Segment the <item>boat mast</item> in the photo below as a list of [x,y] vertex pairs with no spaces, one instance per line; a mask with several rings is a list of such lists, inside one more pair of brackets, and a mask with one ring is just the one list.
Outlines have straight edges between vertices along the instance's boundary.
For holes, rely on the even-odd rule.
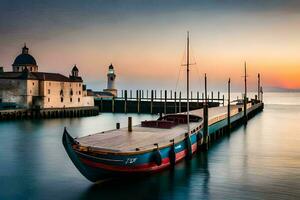
[[190,119],[189,112],[189,64],[190,66],[189,59],[189,32],[187,32],[187,59],[186,57],[187,61],[186,63],[187,67],[187,122],[188,130],[188,134],[190,134],[190,122],[189,117]]

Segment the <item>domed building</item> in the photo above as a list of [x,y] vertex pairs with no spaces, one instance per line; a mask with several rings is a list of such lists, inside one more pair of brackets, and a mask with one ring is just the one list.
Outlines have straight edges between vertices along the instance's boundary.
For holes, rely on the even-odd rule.
[[25,70],[26,69],[31,72],[38,72],[38,67],[35,58],[31,55],[29,54],[29,50],[26,46],[26,43],[22,49],[22,53],[16,57],[13,64],[12,63],[13,71],[14,72],[21,72]]
[[39,72],[37,63],[34,57],[29,54],[29,48],[25,45],[23,46],[21,54],[16,57],[12,65],[12,72],[5,72],[0,69],[0,103],[12,103],[21,108],[36,109],[59,108],[69,108],[90,106],[94,106],[94,99],[86,93],[87,91],[82,79],[79,75],[79,70],[76,65],[73,67],[69,76],[65,76],[61,74],[57,73]]

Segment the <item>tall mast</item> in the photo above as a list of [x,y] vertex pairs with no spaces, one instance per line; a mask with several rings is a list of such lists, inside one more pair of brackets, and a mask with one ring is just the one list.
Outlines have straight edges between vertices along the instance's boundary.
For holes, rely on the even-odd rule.
[[246,67],[247,69],[246,63],[245,61],[244,66],[244,75],[245,89],[245,100],[247,97],[247,72],[246,69],[247,71]]
[[258,101],[260,101],[260,73],[258,73],[258,92],[257,90],[258,94],[257,93],[258,96]]
[[245,91],[244,98],[244,121],[246,125],[247,121],[247,68],[246,63],[245,61],[244,68],[244,79],[245,85],[245,89],[244,93]]
[[187,122],[188,130],[188,134],[190,134],[190,127],[189,112],[189,64],[190,66],[189,59],[189,32],[187,32],[187,59],[186,57],[187,61],[186,63],[187,67]]

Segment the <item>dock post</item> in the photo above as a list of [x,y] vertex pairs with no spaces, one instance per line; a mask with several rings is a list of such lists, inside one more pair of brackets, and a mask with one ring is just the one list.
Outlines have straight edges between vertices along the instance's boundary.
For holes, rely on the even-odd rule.
[[127,113],[127,90],[125,90],[124,93],[124,99],[125,97],[124,106],[124,113]]
[[128,117],[128,132],[132,132],[132,117]]
[[224,93],[222,97],[222,103],[224,107],[225,98],[224,97]]
[[211,91],[211,102],[215,101],[214,100],[213,95],[213,91]]
[[181,113],[181,90],[179,93],[179,113]]
[[231,125],[230,116],[231,118],[230,101],[230,91],[231,81],[229,77],[228,84],[228,98],[227,113],[227,123],[228,133],[230,133]]
[[147,100],[148,102],[148,97],[149,97],[148,93],[148,89],[147,88],[146,95]]
[[260,89],[261,97],[261,102],[263,102],[263,89],[261,85]]
[[199,106],[199,91],[197,91],[197,102]]
[[121,98],[123,98],[123,90],[121,90]]
[[160,99],[162,102],[162,90],[160,90]]
[[164,108],[164,113],[166,116],[167,112],[167,90],[165,90],[165,94],[164,99],[165,97]]
[[153,99],[157,99],[157,91],[155,89],[155,98]]
[[172,100],[172,90],[170,90],[170,100]]
[[138,94],[137,98],[138,98],[137,102],[138,100],[137,104],[138,102],[137,106],[138,106],[137,110],[138,108],[138,113],[140,113],[140,109],[141,99],[141,89],[140,91],[139,89],[137,94]]
[[143,99],[144,97],[144,90],[141,91],[142,93],[141,97],[142,96],[141,98]]
[[138,101],[138,96],[139,90],[136,90],[136,101]]
[[116,123],[116,129],[120,129],[120,123]]
[[204,101],[204,93],[202,93],[202,104]]
[[150,113],[153,114],[153,90],[151,90],[151,98],[150,109]]
[[103,112],[103,100],[101,96],[100,101],[100,112]]
[[205,73],[205,98],[203,112],[204,122],[203,120],[204,125],[203,130],[204,144],[203,144],[204,146],[204,150],[208,150],[209,140],[208,119],[208,112],[207,95],[207,77]]
[[130,90],[130,99],[132,99],[132,90]]
[[217,96],[218,100],[219,102],[220,96],[220,91],[218,91],[218,98]]
[[115,97],[113,97],[112,100],[112,113],[116,112],[115,111]]
[[177,113],[177,104],[176,100],[177,96],[176,91],[174,91],[174,107],[175,105],[174,109],[174,113]]

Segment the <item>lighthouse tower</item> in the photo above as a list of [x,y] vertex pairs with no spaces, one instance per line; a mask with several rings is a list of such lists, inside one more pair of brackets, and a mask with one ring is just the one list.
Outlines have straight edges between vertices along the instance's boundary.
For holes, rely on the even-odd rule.
[[107,75],[107,89],[103,90],[106,92],[110,92],[113,96],[117,96],[117,89],[115,88],[115,84],[116,74],[115,74],[113,65],[111,64],[109,67],[109,69]]

